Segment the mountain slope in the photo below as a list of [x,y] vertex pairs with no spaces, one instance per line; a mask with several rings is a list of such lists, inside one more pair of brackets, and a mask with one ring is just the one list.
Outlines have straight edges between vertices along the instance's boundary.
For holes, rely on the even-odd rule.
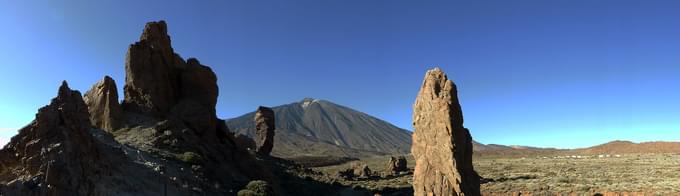
[[[306,98],[299,102],[273,107],[276,120],[276,133],[273,154],[277,156],[287,157],[300,156],[336,156],[359,157],[386,154],[398,154],[409,153],[411,141],[410,133],[387,122],[347,107],[323,100]],[[232,132],[246,135],[252,138],[254,134],[254,111],[242,116],[231,119],[226,122]]]

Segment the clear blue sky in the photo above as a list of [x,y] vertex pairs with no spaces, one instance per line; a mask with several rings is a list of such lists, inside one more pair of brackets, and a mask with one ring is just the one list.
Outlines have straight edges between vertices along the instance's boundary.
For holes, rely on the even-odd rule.
[[571,148],[588,146],[618,139],[637,141],[680,140],[680,5],[680,1],[542,1],[364,1],[333,0],[325,1],[205,1],[182,4],[178,1],[161,2],[147,1],[84,1],[0,1],[0,137],[8,138],[34,118],[36,111],[54,97],[61,80],[67,80],[73,88],[84,92],[105,75],[111,75],[117,82],[121,95],[124,79],[124,59],[127,46],[138,39],[145,21],[167,20],[175,51],[185,58],[195,57],[215,70],[219,80],[220,93],[217,111],[220,118],[230,118],[254,110],[259,104],[272,106],[298,101],[305,97],[324,99],[348,106],[386,120],[400,127],[411,129],[411,108],[426,70],[438,65],[457,83],[465,120],[475,139],[483,143],[490,143]]

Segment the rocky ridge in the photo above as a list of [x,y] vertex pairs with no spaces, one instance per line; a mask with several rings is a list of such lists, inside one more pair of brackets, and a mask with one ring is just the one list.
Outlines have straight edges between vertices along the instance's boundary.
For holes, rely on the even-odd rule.
[[47,106],[40,109],[33,122],[21,130],[0,153],[0,193],[14,195],[170,195],[199,195],[232,194],[252,180],[258,179],[275,182],[270,171],[244,148],[237,145],[235,139],[224,122],[216,117],[215,108],[218,92],[215,73],[192,57],[185,62],[172,48],[165,21],[147,23],[139,41],[129,46],[125,65],[126,75],[124,102],[119,106],[115,81],[107,76],[96,84],[83,96],[77,91],[70,90],[65,82],[61,86],[57,97]]

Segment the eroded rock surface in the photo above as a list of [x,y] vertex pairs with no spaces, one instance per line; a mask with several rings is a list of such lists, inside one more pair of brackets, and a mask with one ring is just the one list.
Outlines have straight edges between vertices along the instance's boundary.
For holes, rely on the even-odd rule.
[[102,80],[93,85],[91,89],[85,93],[83,98],[88,108],[90,116],[90,120],[93,126],[110,132],[118,128],[119,128],[122,118],[123,112],[118,100],[118,94],[116,85],[114,80],[108,76],[105,76]]
[[101,155],[90,132],[90,122],[87,108],[81,96],[80,92],[71,90],[64,81],[59,89],[57,97],[51,100],[50,104],[40,109],[36,115],[36,119],[28,125],[20,130],[0,152],[0,193],[23,195],[94,195],[94,182],[103,174],[101,168],[106,167],[106,163],[101,163]]
[[390,157],[390,160],[388,161],[386,169],[389,174],[398,174],[401,172],[409,171],[408,170],[407,165],[407,161],[405,157],[404,156],[401,156],[397,157]]
[[457,90],[455,85],[438,67],[426,73],[422,86],[415,101],[413,115],[414,132],[413,137],[412,153],[416,161],[413,183],[414,195],[419,196],[428,195],[480,195],[479,177],[474,170],[472,163],[472,139],[468,129],[463,127],[463,115],[457,96]]
[[256,131],[256,142],[257,146],[256,152],[261,155],[269,155],[271,152],[274,144],[275,128],[275,117],[274,112],[271,108],[260,106],[257,110],[255,115]]

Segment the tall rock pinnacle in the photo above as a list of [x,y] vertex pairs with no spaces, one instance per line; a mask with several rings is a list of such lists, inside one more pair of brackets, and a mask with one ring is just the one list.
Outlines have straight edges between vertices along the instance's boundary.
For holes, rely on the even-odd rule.
[[126,81],[124,89],[125,93],[124,107],[128,110],[158,115],[168,112],[177,101],[177,97],[179,93],[178,86],[179,85],[176,68],[183,67],[185,63],[179,56],[175,54],[171,46],[170,38],[167,34],[167,27],[164,21],[147,23],[141,36],[139,41],[129,46],[125,61]]
[[150,22],[146,24],[139,41],[131,45],[128,50],[125,67],[126,73],[126,80],[124,89],[125,95],[122,106],[124,110],[160,117],[174,116],[184,121],[191,128],[198,132],[215,131],[217,127],[217,119],[215,110],[218,94],[217,77],[209,67],[202,65],[196,58],[190,58],[185,62],[172,48],[170,38],[167,34],[167,27],[164,21]]
[[257,147],[256,152],[261,155],[269,155],[271,152],[274,144],[275,128],[275,116],[274,112],[271,108],[260,106],[257,110],[254,118],[256,125],[256,133],[257,137],[256,141]]
[[413,118],[414,131],[411,151],[416,161],[413,183],[414,195],[418,196],[431,195],[480,195],[479,177],[474,170],[472,163],[472,139],[468,129],[464,128],[462,112],[457,96],[457,90],[455,85],[438,67],[427,72],[414,105]]

